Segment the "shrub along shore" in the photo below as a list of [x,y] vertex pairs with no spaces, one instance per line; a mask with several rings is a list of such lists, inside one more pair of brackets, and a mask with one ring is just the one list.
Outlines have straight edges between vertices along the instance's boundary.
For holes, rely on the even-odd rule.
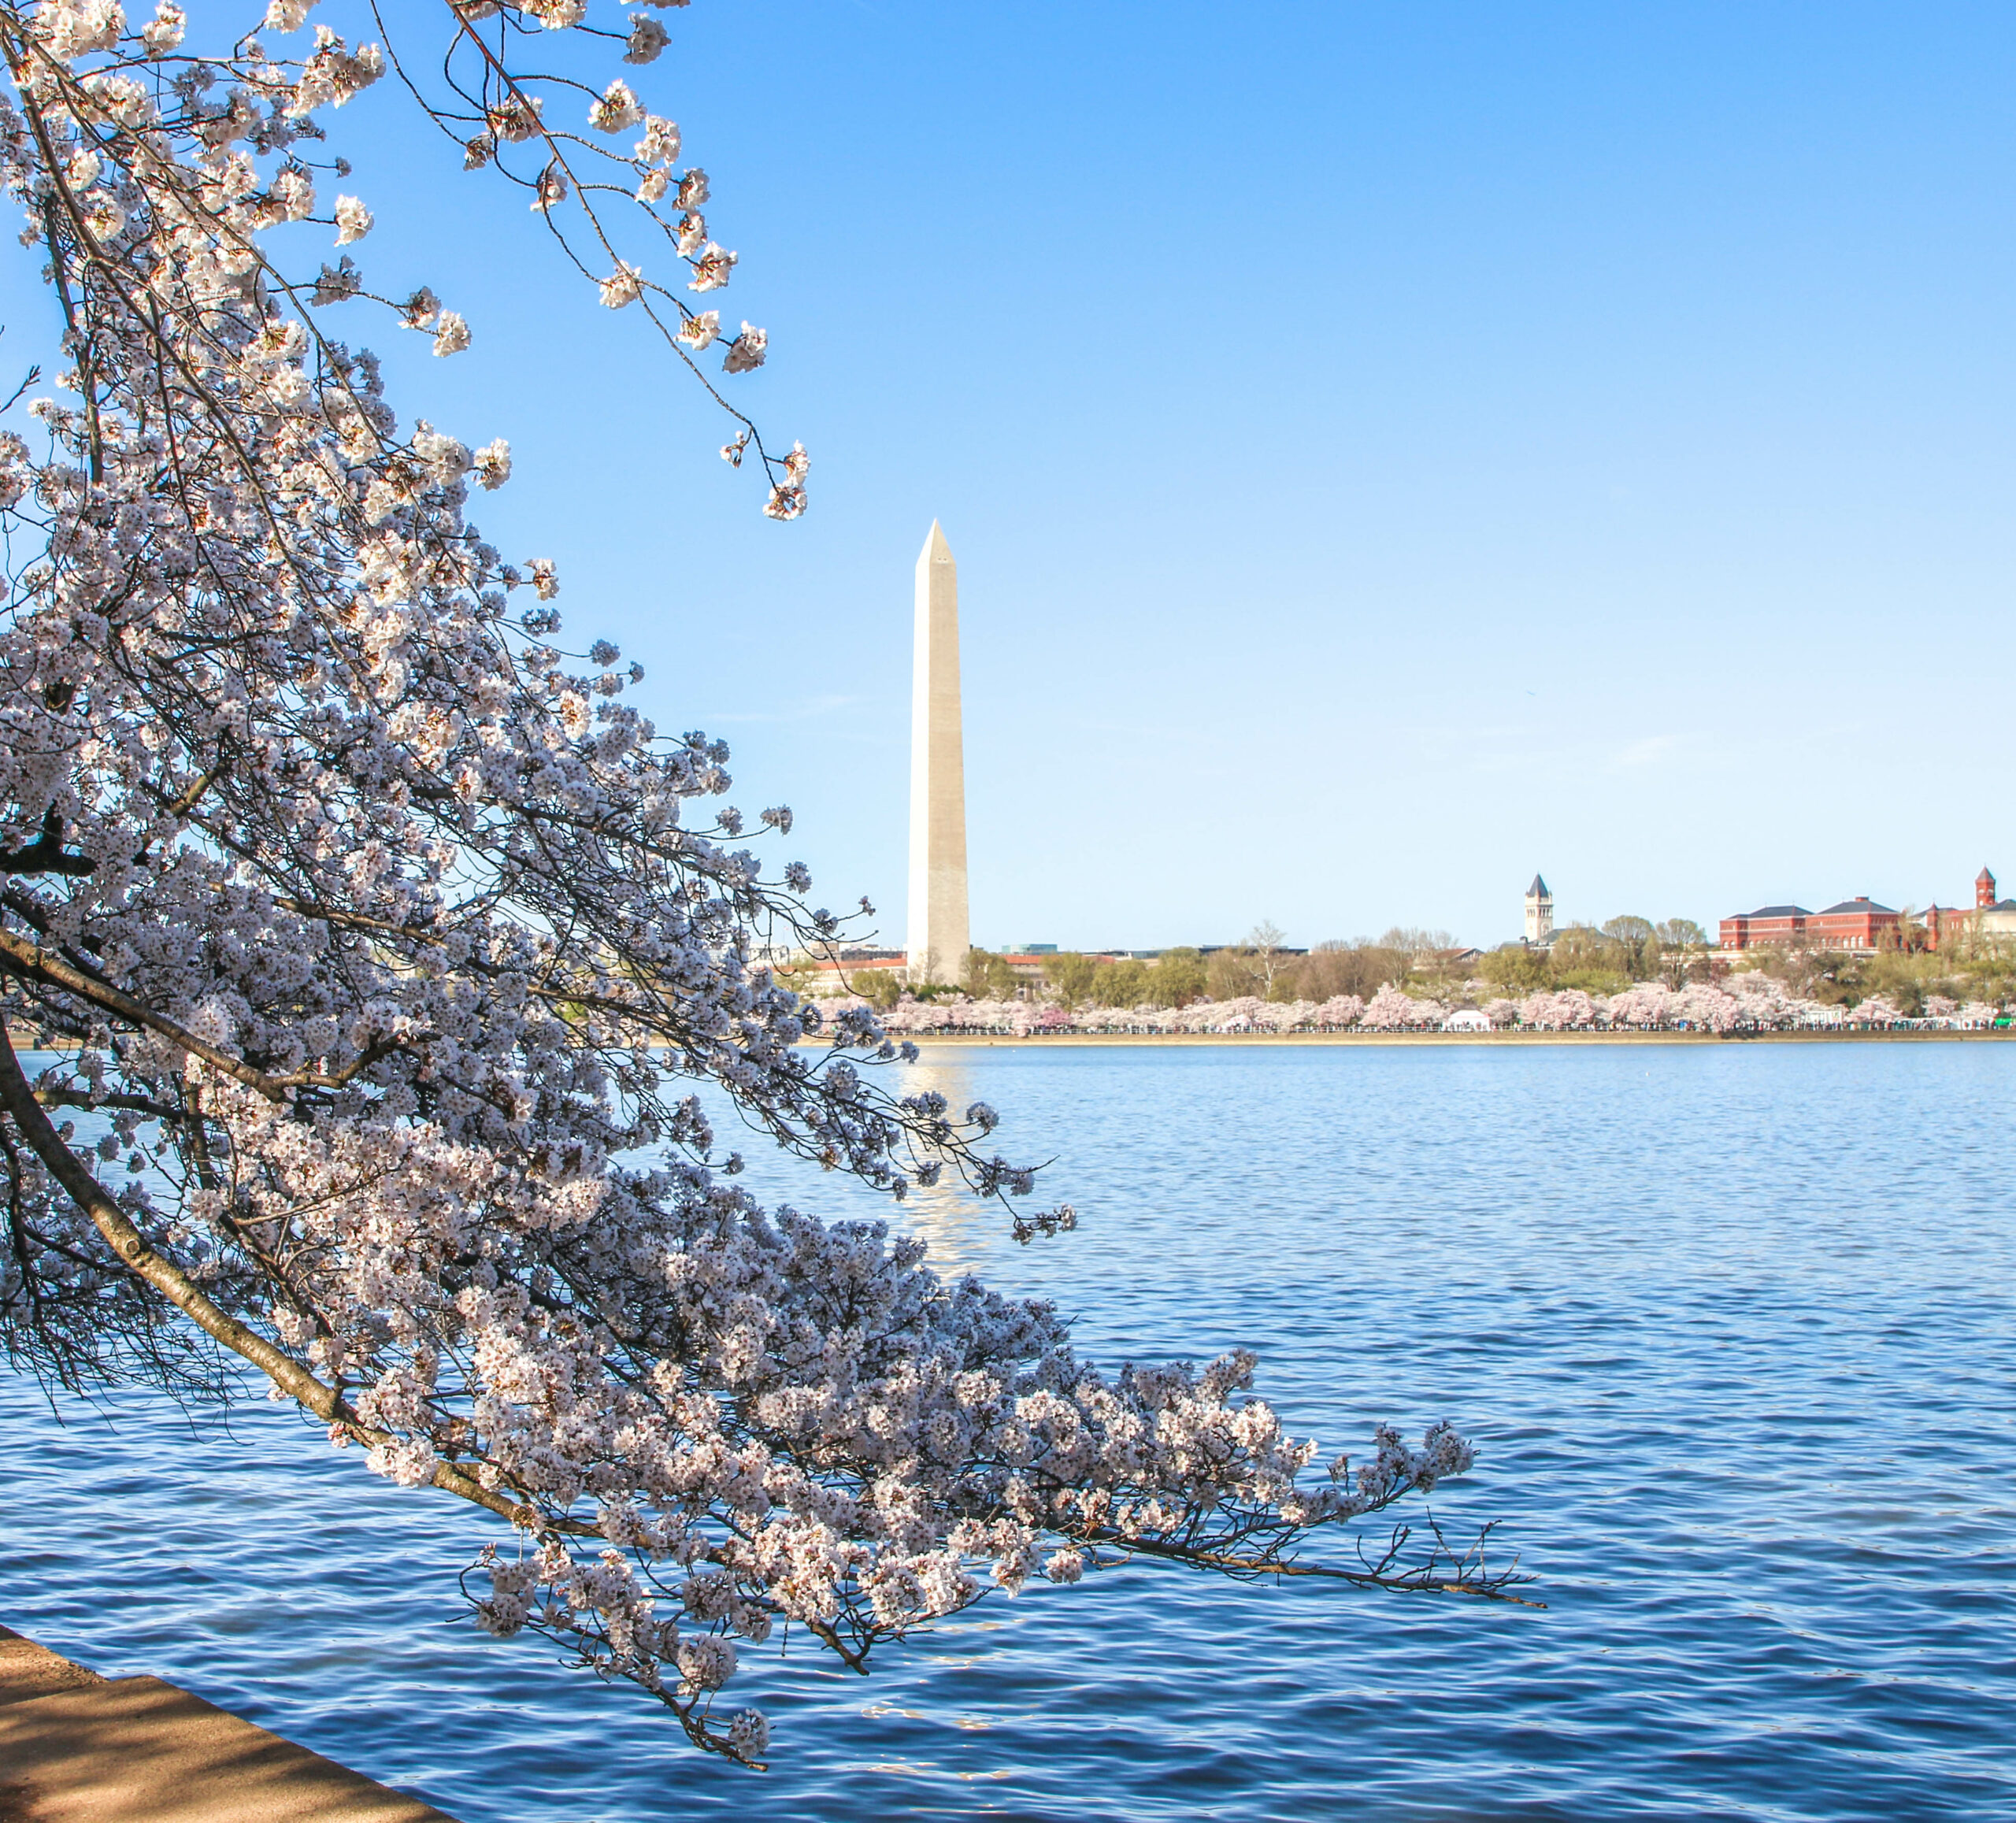
[[[902,1037],[972,1035],[1038,1038],[1067,1036],[1228,1036],[1250,1034],[1320,1036],[1614,1034],[1955,1032],[1992,1031],[2003,1016],[1995,1002],[1925,996],[1914,1016],[1889,996],[1873,993],[1850,1007],[1798,993],[1776,975],[1756,969],[1728,976],[1723,982],[1636,983],[1610,995],[1573,988],[1547,988],[1518,999],[1484,994],[1441,999],[1385,984],[1368,1000],[1351,994],[1317,1001],[1241,996],[1225,1000],[1199,999],[1181,1006],[1069,1006],[1048,1001],[987,999],[945,992],[925,999],[905,995],[876,1014],[887,1032]],[[866,1006],[851,998],[838,1006]]]

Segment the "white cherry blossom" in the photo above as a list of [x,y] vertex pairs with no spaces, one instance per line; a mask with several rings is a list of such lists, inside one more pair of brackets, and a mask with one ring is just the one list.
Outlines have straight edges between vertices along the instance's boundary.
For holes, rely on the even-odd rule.
[[606,308],[621,308],[636,301],[642,295],[641,275],[637,267],[620,261],[616,272],[599,283],[599,301]]
[[334,210],[334,218],[339,230],[336,239],[339,245],[350,243],[364,238],[374,224],[372,213],[358,198],[342,195],[337,198]]
[[[1366,1462],[1329,1467],[1250,1394],[1252,1358],[1097,1370],[1051,1306],[938,1273],[896,1226],[758,1205],[694,1092],[704,1082],[757,1134],[899,1199],[948,1175],[1004,1209],[1021,1239],[1069,1230],[1071,1210],[1025,1210],[1036,1173],[991,1150],[995,1112],[886,1087],[877,1067],[906,1054],[865,1007],[801,1003],[762,958],[842,934],[800,866],[758,853],[791,818],[773,806],[747,839],[720,741],[662,732],[628,695],[643,675],[606,642],[565,647],[553,561],[508,561],[466,517],[470,489],[507,481],[511,451],[400,418],[369,350],[333,336],[373,308],[454,353],[471,328],[427,286],[373,293],[349,256],[311,277],[284,270],[269,239],[310,209],[328,117],[395,64],[322,24],[291,61],[243,37],[192,51],[172,6],[135,34],[111,0],[0,6],[15,96],[0,106],[0,172],[24,217],[66,371],[0,440],[0,1158],[9,1181],[0,1266],[0,1347],[55,1389],[139,1378],[195,1399],[229,1395],[251,1368],[380,1475],[468,1501],[523,1542],[483,1551],[466,1583],[475,1619],[495,1634],[536,1632],[665,1706],[696,1743],[752,1765],[769,1750],[768,1722],[722,1699],[750,1653],[794,1632],[861,1669],[879,1645],[1037,1576],[1062,1584],[1143,1555],[1239,1577],[1324,1574],[1353,1584],[1503,1594],[1509,1577],[1477,1553],[1379,1543],[1325,1562],[1311,1542],[1469,1466],[1469,1446],[1438,1425],[1414,1449],[1382,1428]],[[669,346],[689,353],[718,337],[717,314],[690,319],[617,246],[678,233],[632,190],[678,157],[676,129],[651,116],[636,157],[547,127],[581,85],[528,66],[528,49],[584,24],[583,0],[404,9],[397,66],[450,132],[476,183],[531,195],[584,274],[610,271]],[[778,457],[728,407],[732,464],[754,451],[773,518],[806,510],[804,447]],[[27,1030],[67,1047],[31,1081],[12,1035]],[[735,256],[703,243],[693,287],[723,284]],[[753,367],[766,339],[746,323],[728,365]],[[307,6],[272,0],[269,29],[302,31]],[[631,39],[580,31],[581,55],[613,54]],[[336,204],[341,238],[369,211],[349,195]]]

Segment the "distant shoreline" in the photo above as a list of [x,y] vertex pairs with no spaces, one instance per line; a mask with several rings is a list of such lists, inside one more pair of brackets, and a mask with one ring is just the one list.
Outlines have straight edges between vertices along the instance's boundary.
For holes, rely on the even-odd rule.
[[[2016,1040],[2016,1027],[2001,1029],[1801,1029],[1717,1032],[1677,1030],[1601,1030],[1462,1032],[1383,1032],[1197,1033],[1057,1033],[1018,1038],[1005,1033],[926,1033],[907,1037],[921,1049],[931,1047],[1242,1047],[1459,1046],[1775,1043],[1902,1043]],[[37,1045],[24,1033],[9,1034],[18,1050],[67,1051],[81,1048],[72,1041],[58,1040]],[[816,1034],[800,1040],[800,1046],[828,1050],[828,1039]],[[901,1043],[906,1035],[891,1035]]]
[[907,1036],[918,1047],[1068,1047],[1110,1046],[1288,1046],[1667,1044],[1753,1043],[1822,1043],[2004,1041],[2016,1039],[2016,1028],[1998,1030],[1803,1029],[1720,1032],[1673,1030],[1604,1030],[1462,1032],[1284,1033],[1070,1033],[1017,1037],[1003,1033],[930,1033]]

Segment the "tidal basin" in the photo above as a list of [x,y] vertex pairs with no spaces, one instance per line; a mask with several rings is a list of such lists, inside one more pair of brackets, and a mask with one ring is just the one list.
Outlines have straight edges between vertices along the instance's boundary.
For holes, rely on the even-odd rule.
[[[1173,1338],[1259,1351],[1262,1392],[1329,1451],[1362,1448],[1380,1418],[1413,1433],[1445,1415],[1477,1441],[1479,1468],[1431,1503],[1452,1533],[1495,1518],[1545,1610],[1289,1588],[1251,1591],[1143,1567],[988,1603],[886,1659],[869,1680],[750,1651],[748,1684],[775,1725],[774,1771],[759,1776],[702,1758],[637,1695],[561,1670],[537,1641],[482,1641],[459,1612],[454,1576],[493,1530],[454,1503],[376,1480],[293,1414],[254,1402],[193,1442],[172,1408],[135,1397],[58,1425],[17,1379],[0,1431],[0,1506],[11,1534],[0,1619],[106,1673],[154,1673],[473,1823],[625,1823],[698,1815],[1048,1818],[1975,1818],[2016,1813],[2016,1415],[2013,1415],[2016,1051],[1996,1045],[1643,1045],[1617,1047],[928,1049],[905,1081],[1002,1110],[1001,1144],[1084,1212],[1078,1232],[1017,1248],[998,1213],[939,1192],[900,1212],[947,1267],[1058,1301],[1095,1359],[1152,1358]],[[784,1162],[750,1140],[751,1187],[825,1216],[887,1212],[858,1185]]]

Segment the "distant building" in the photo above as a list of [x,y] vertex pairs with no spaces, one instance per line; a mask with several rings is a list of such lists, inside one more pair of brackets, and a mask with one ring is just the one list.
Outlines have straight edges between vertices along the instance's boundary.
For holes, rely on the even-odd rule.
[[1773,947],[1792,950],[1829,950],[1870,953],[1892,941],[1937,951],[1974,935],[2016,939],[2016,900],[1998,899],[1996,877],[1984,867],[1977,878],[1975,902],[1971,910],[1930,904],[1922,912],[1907,915],[1861,895],[1814,913],[1793,903],[1768,906],[1751,913],[1725,917],[1720,922],[1719,947],[1726,951]]
[[1752,913],[1723,918],[1720,922],[1719,947],[1725,950],[1743,950],[1758,947],[1803,947],[1807,924],[1812,914],[1799,906],[1788,904],[1765,906]]
[[1924,936],[1924,947],[1934,951],[1965,938],[1973,929],[1978,913],[1973,910],[1955,907],[1942,907],[1935,902],[1918,915]]
[[1884,934],[1899,926],[1901,914],[1862,895],[1815,913],[1796,905],[1776,905],[1721,920],[1718,946],[1724,950],[1743,950],[1762,947],[1873,952]]
[[[906,950],[857,947],[817,954],[802,950],[791,952],[788,962],[780,958],[772,965],[789,970],[795,991],[811,999],[827,999],[863,991],[868,978],[876,974],[895,974],[904,987],[918,985],[914,963]],[[1017,995],[1025,997],[1040,989],[1058,953],[1056,945],[1003,952],[996,958],[1007,964],[1017,982]],[[1088,953],[1094,962],[1109,962],[1120,958],[1115,952]]]
[[1976,906],[1973,917],[1973,928],[1980,935],[1999,938],[2016,937],[2016,899],[1998,899],[1996,880],[1984,865],[1976,880]]
[[903,972],[907,969],[907,954],[902,950],[853,947],[818,954],[801,950],[791,953],[788,958],[773,958],[771,966],[789,971],[795,991],[810,999],[826,999],[858,991],[866,976]]
[[[1032,944],[1003,952],[1002,959],[1007,963],[1018,982],[1023,984],[1017,992],[1025,995],[1040,988],[1061,951],[1055,944],[1038,945]],[[1110,959],[1102,956],[1095,960]]]
[[1536,873],[1525,896],[1525,940],[1529,946],[1544,947],[1551,942],[1554,927],[1553,916],[1554,899],[1543,877]]
[[1808,947],[1874,951],[1884,933],[1897,928],[1902,916],[1897,910],[1879,905],[1866,895],[1842,902],[1812,916],[1807,921]]
[[1984,866],[1975,880],[1976,902],[1972,908],[1942,907],[1934,902],[1921,915],[1926,949],[1936,950],[1980,934],[2001,935],[2016,934],[2016,902],[2010,903],[2006,911],[1999,910],[1995,876]]

